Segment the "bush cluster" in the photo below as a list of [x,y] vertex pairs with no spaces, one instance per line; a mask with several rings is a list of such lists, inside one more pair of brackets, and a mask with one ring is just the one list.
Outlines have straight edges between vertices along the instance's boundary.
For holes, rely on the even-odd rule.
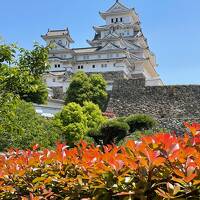
[[59,127],[62,129],[63,135],[65,140],[69,146],[73,146],[78,142],[83,139],[90,140],[87,135],[90,132],[96,132],[99,128],[106,120],[106,118],[102,116],[101,110],[98,106],[91,102],[84,102],[82,106],[74,102],[67,104],[57,116],[56,115],[55,121],[55,125]]
[[89,135],[94,139],[97,144],[101,144],[103,143],[104,145],[111,144],[119,144],[123,143],[126,136],[129,136],[129,138],[138,139],[144,135],[148,135],[153,132],[150,130],[156,126],[156,121],[150,116],[142,114],[137,114],[135,115],[131,115],[127,117],[119,117],[113,120],[109,120],[101,126],[99,130],[94,133]]
[[130,127],[130,132],[132,133],[139,130],[140,131],[152,129],[156,125],[156,121],[150,116],[143,114],[135,114],[137,115],[132,115],[128,116],[125,120],[128,124]]
[[37,114],[32,104],[19,99],[12,94],[7,94],[3,96],[0,95],[0,152],[12,147],[16,148],[20,148],[24,149],[29,148],[36,143],[40,144],[40,146],[45,147],[51,147],[55,146],[55,142],[60,139],[60,131],[53,125],[51,120],[48,120]]
[[103,124],[100,130],[101,135],[103,140],[103,144],[105,145],[110,144],[116,144],[121,140],[125,138],[130,128],[128,124],[124,122],[120,122],[116,120],[111,120],[113,121],[107,121],[107,123]]
[[90,146],[83,142],[76,147],[68,150],[64,145],[60,144],[55,151],[46,149],[42,151],[37,151],[37,146],[34,146],[33,150],[28,150],[24,151],[14,150],[0,155],[0,199],[8,200],[13,199],[21,199],[25,200],[32,199],[68,199],[75,200],[84,198],[101,200],[120,199],[148,199],[152,200],[173,199],[200,199],[200,139],[198,131],[200,128],[200,124],[186,125],[191,130],[192,138],[187,135],[182,138],[162,133],[149,136],[143,137],[140,142],[128,141],[126,145],[122,147],[112,146],[104,146],[103,151],[100,147]]

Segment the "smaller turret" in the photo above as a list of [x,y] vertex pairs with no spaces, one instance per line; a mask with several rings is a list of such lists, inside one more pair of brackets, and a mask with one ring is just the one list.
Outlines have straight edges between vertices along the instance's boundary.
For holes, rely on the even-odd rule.
[[70,35],[68,28],[61,30],[52,30],[48,29],[48,32],[44,35],[41,36],[46,42],[48,46],[50,43],[56,44],[56,46],[59,46],[65,48],[70,48],[70,44],[74,42]]

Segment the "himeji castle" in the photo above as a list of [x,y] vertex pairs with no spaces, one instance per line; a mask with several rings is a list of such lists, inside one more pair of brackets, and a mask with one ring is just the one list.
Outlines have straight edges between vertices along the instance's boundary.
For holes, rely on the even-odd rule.
[[135,10],[127,7],[117,0],[107,11],[99,13],[102,18],[105,22],[105,25],[99,26],[94,26],[95,35],[92,40],[87,40],[89,47],[85,48],[70,48],[70,45],[74,42],[68,29],[60,30],[49,30],[42,38],[46,41],[47,45],[52,43],[54,48],[49,51],[49,60],[51,67],[49,71],[43,76],[49,88],[55,90],[60,90],[61,92],[65,92],[70,82],[71,75],[79,71],[83,71],[87,73],[101,73],[108,82],[108,90],[112,90],[112,85],[115,79],[145,78],[147,87],[148,86],[164,85],[163,84],[156,70],[157,65],[155,56],[151,51],[148,45],[147,41],[142,32],[138,15]]

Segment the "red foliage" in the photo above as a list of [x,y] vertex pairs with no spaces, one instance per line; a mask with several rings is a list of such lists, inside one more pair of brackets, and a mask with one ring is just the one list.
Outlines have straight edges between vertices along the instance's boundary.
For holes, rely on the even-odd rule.
[[182,138],[162,133],[142,138],[141,141],[128,141],[127,144],[121,147],[113,146],[105,146],[102,151],[101,147],[89,146],[83,141],[75,148],[69,150],[64,144],[58,144],[56,150],[49,150],[37,151],[38,145],[34,146],[32,150],[24,150],[26,151],[14,150],[0,155],[0,199],[30,199],[34,200],[41,199],[77,199],[87,198],[102,199],[111,199],[117,196],[122,199],[127,196],[140,197],[144,199],[176,199],[180,198],[184,199],[196,197],[200,197],[200,138],[198,133],[200,125],[196,124],[191,125],[186,124],[193,134],[193,138],[186,135]]

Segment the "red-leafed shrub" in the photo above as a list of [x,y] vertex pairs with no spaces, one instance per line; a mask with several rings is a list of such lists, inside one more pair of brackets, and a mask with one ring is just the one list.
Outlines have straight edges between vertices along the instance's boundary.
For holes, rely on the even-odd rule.
[[89,146],[83,142],[75,148],[68,149],[62,144],[57,145],[56,151],[46,149],[42,151],[37,151],[37,145],[31,150],[22,151],[13,150],[0,156],[0,199],[6,200],[17,199],[21,199],[25,200],[32,199],[72,199],[76,200],[85,198],[90,199],[108,200],[113,199],[145,199],[149,200],[170,199],[200,199],[200,138],[198,132],[200,129],[200,124],[186,125],[191,131],[190,136],[186,135],[182,138],[162,133],[142,138],[141,141],[128,141],[127,144],[121,147],[113,146],[105,146],[102,151],[101,147]]

